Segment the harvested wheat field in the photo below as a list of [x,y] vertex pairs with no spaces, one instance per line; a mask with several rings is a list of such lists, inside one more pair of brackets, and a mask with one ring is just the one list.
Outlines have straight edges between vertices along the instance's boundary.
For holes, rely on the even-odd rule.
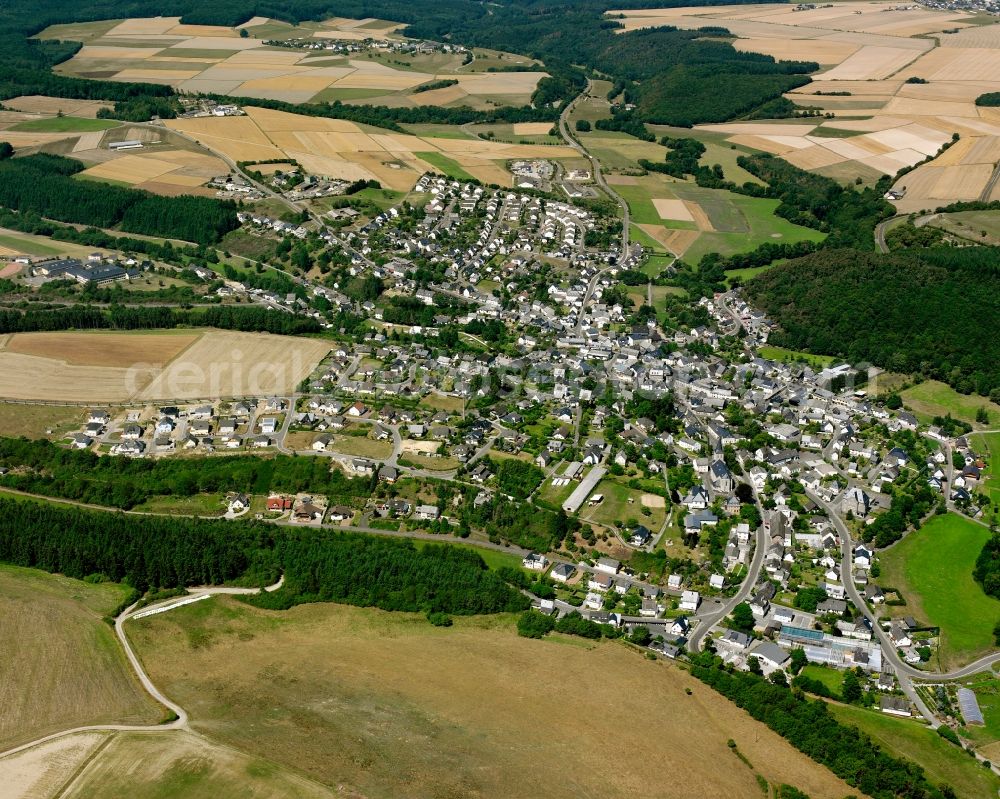
[[17,97],[3,101],[3,105],[7,108],[22,112],[57,115],[60,111],[67,116],[87,118],[96,118],[97,112],[103,108],[112,108],[112,103],[98,101],[60,98],[37,95]]
[[210,331],[201,336],[153,378],[151,382],[135,394],[138,399],[153,400],[256,396],[290,393],[330,351],[329,344],[319,340],[262,334]]
[[90,584],[33,570],[0,565],[0,647],[4,653],[0,678],[0,751],[73,726],[103,723],[157,724],[162,718],[162,710],[147,695],[132,672],[117,642],[112,628],[102,621],[102,616],[112,611],[126,596],[125,588],[112,584]]
[[102,732],[86,732],[66,736],[0,759],[0,782],[4,787],[4,794],[7,799],[47,799],[57,797],[67,781],[98,749],[111,734]]
[[156,193],[171,193],[162,189],[164,185],[185,187],[193,189],[202,186],[213,177],[226,174],[230,168],[220,158],[186,150],[166,150],[156,149],[149,152],[109,153],[110,157],[83,171],[81,175],[102,180],[120,181]]
[[430,166],[414,154],[421,152],[439,152],[467,168],[470,173],[490,182],[506,183],[510,174],[502,167],[507,160],[523,158],[573,159],[577,155],[571,148],[561,146],[509,144],[475,139],[457,139],[390,133],[370,133],[350,121],[308,117],[247,105],[245,117],[203,118],[168,120],[168,126],[235,160],[268,160],[280,158],[296,160],[308,173],[332,178],[379,180],[385,187],[407,192]]
[[116,733],[83,769],[60,799],[87,799],[98,796],[114,799],[159,799],[166,796],[209,797],[216,799],[234,799],[238,797],[259,796],[269,799],[333,799],[334,791],[309,779],[282,769],[268,759],[248,756],[230,748],[213,743],[200,736],[180,730],[160,733]]
[[199,333],[170,333],[55,332],[18,333],[10,337],[3,348],[3,352],[20,354],[63,361],[69,364],[81,366],[111,366],[118,367],[140,361],[148,364],[163,365],[170,361],[199,338]]
[[683,200],[675,199],[652,199],[652,203],[661,219],[668,220],[695,222],[694,217]]
[[[851,788],[708,688],[675,667],[649,661],[619,643],[590,644],[559,636],[541,642],[517,637],[509,617],[459,618],[451,629],[434,628],[421,616],[316,604],[271,613],[219,598],[135,623],[132,638],[155,683],[190,711],[193,730],[247,753],[267,757],[349,795],[439,797],[647,795],[655,783],[657,796],[689,799],[758,795],[754,770],[770,781],[793,784],[815,799],[841,799]],[[642,724],[626,725],[609,737],[606,724],[594,723],[596,708],[612,708],[624,718],[642,718]],[[753,767],[742,764],[725,744],[731,737]],[[595,768],[596,759],[615,763],[615,769]],[[664,773],[684,772],[683,780],[664,780]]]
[[0,398],[46,400],[59,399],[71,402],[123,402],[132,399],[171,399],[258,396],[291,392],[327,353],[330,347],[321,341],[253,333],[160,331],[128,333],[21,333],[10,337],[0,352]]
[[[334,58],[338,66],[330,68],[316,63],[323,54],[313,50],[267,47],[264,40],[309,36],[357,41],[390,35],[399,25],[386,21],[338,19],[296,27],[266,19],[253,25],[253,20],[238,28],[181,24],[177,18],[127,19],[88,41],[70,60],[59,65],[57,72],[83,77],[167,84],[186,92],[205,91],[299,103],[323,99],[331,91],[369,89],[397,104],[445,104],[471,95],[481,104],[488,99],[512,105],[529,96],[545,73],[533,71],[483,74],[459,73],[460,59],[455,58],[453,63],[434,61],[435,56],[419,56],[404,70],[373,57]],[[461,83],[454,98],[412,96],[408,92],[422,83],[453,76]],[[55,37],[60,29],[57,25],[50,34]],[[347,100],[360,99],[348,92]],[[257,28],[267,27],[258,38]]]

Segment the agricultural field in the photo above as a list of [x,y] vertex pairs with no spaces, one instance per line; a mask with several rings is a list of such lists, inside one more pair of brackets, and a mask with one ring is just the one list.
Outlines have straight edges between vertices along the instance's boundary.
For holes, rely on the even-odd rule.
[[509,174],[504,167],[506,160],[526,158],[566,159],[578,157],[570,147],[537,145],[514,145],[475,139],[447,138],[371,132],[352,122],[304,116],[254,107],[245,107],[247,115],[242,117],[202,118],[170,120],[167,125],[192,137],[205,146],[238,161],[269,160],[279,158],[294,159],[310,174],[333,178],[377,180],[385,187],[399,191],[408,191],[425,171],[441,171],[444,167],[428,161],[436,161],[488,183],[509,182]]
[[881,556],[883,583],[898,589],[906,600],[906,605],[887,609],[893,616],[914,616],[918,621],[941,628],[937,667],[942,670],[948,670],[972,661],[991,650],[994,642],[993,628],[1000,620],[1000,600],[987,596],[971,576],[977,556],[991,534],[987,527],[950,513],[934,517],[917,532],[911,533]]
[[182,796],[191,799],[233,799],[250,795],[281,799],[322,799],[336,795],[332,790],[284,769],[265,759],[252,757],[180,730],[158,732],[78,733],[0,760],[0,776],[8,799],[83,799],[97,795],[111,799],[159,799]]
[[319,340],[270,335],[212,331],[203,334],[178,357],[169,362],[136,396],[147,400],[257,396],[290,393],[304,379],[329,352],[329,344]]
[[698,126],[694,132],[723,133],[729,143],[777,154],[797,166],[847,182],[871,183],[878,175],[892,175],[937,154],[956,132],[961,140],[943,154],[900,179],[894,187],[906,195],[894,202],[900,211],[908,213],[962,199],[979,199],[1000,156],[1000,111],[976,107],[974,101],[978,95],[1000,89],[1000,32],[993,18],[961,12],[878,2],[846,2],[799,11],[793,7],[729,6],[613,11],[609,14],[624,14],[624,31],[660,25],[694,29],[710,25],[727,28],[735,37],[735,48],[783,59],[816,61],[821,65],[812,82],[785,95],[799,106],[816,108],[836,118],[823,121],[740,122]]
[[[434,628],[421,616],[326,605],[304,605],[285,612],[261,611],[227,599],[217,598],[135,623],[130,634],[154,681],[190,711],[194,730],[255,757],[263,757],[348,794],[374,796],[633,795],[656,780],[662,797],[750,796],[759,791],[754,771],[769,781],[793,784],[815,799],[841,799],[850,788],[712,691],[670,664],[649,662],[618,642],[593,644],[557,636],[542,642],[517,637],[510,617],[458,618],[450,629]],[[643,720],[642,725],[627,725],[612,736],[592,719],[594,703]],[[592,768],[592,752],[601,751],[617,764],[614,770]],[[742,765],[725,744],[732,738],[754,768]],[[661,780],[664,769],[684,768],[684,781]],[[653,760],[647,756],[649,739],[657,741],[663,754]]]
[[0,716],[0,750],[73,726],[102,723],[157,724],[162,718],[162,712],[143,690],[120,649],[112,628],[103,622],[101,617],[113,611],[128,594],[122,586],[111,584],[91,584],[33,570],[4,565],[0,567],[0,645],[4,653],[0,684],[0,702],[5,710]]
[[[531,59],[483,50],[482,64],[463,65],[464,56],[458,53],[399,53],[386,49],[367,49],[345,55],[334,51],[265,45],[265,41],[310,40],[333,45],[367,40],[403,40],[396,32],[400,24],[378,20],[352,20],[341,18],[295,26],[262,17],[254,18],[238,28],[181,24],[178,17],[160,17],[153,19],[127,19],[107,29],[82,30],[77,26],[54,26],[41,33],[41,38],[79,37],[86,43],[74,57],[56,67],[60,73],[82,77],[167,84],[186,92],[207,92],[243,98],[273,99],[294,103],[344,101],[411,107],[421,105],[489,107],[495,105],[527,105],[539,81],[546,73],[531,69]],[[419,86],[442,80],[457,81],[451,86],[415,92]],[[507,69],[524,65],[525,71],[483,72],[493,61]]]
[[60,440],[68,433],[78,428],[84,419],[80,407],[66,406],[38,405],[0,402],[0,435],[10,437],[47,438],[51,440]]
[[1000,406],[981,396],[960,394],[948,385],[934,380],[926,380],[900,392],[905,406],[913,411],[921,420],[929,422],[935,416],[943,417],[949,414],[953,417],[969,423],[978,428],[983,426],[975,421],[976,412],[981,408],[985,408],[992,423],[1000,423]]
[[891,754],[911,759],[922,766],[933,784],[948,784],[955,790],[956,796],[965,798],[993,796],[1000,790],[1000,778],[980,765],[959,748],[941,738],[936,732],[915,721],[892,717],[881,713],[856,707],[830,703],[830,710],[839,721],[858,727]]
[[[42,152],[66,156],[81,161],[87,168],[78,175],[79,179],[99,180],[117,185],[133,187],[163,195],[190,194],[215,197],[216,191],[203,187],[210,179],[228,173],[229,166],[200,147],[165,129],[130,125],[86,116],[59,116],[58,112],[18,111],[0,111],[0,135],[22,154]],[[117,151],[109,149],[109,143],[133,139],[144,143],[141,148]],[[35,106],[53,107],[40,101],[51,98],[34,98],[37,102],[18,105],[28,108]]]
[[328,352],[328,345],[316,340],[258,334],[223,332],[158,331],[125,333],[101,332],[20,333],[0,340],[0,397],[11,399],[61,400],[69,402],[121,402],[131,399],[155,400],[265,395],[291,392]]
[[105,130],[116,127],[121,123],[113,120],[80,117],[56,116],[29,120],[13,125],[10,130],[21,132],[74,132],[85,133]]

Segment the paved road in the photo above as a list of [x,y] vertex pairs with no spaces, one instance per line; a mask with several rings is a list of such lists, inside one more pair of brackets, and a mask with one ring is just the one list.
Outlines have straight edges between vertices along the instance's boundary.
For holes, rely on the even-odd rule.
[[985,186],[978,199],[982,202],[989,202],[1000,178],[1000,161],[995,166],[994,170],[989,180]]
[[590,154],[580,142],[573,137],[568,122],[569,114],[578,101],[589,93],[592,87],[592,82],[588,79],[587,86],[583,92],[566,105],[560,115],[559,122],[560,133],[569,146],[573,148],[590,161],[595,183],[622,207],[623,217],[623,224],[621,248],[621,257],[623,258],[627,255],[629,248],[630,222],[630,212],[627,202],[606,183],[599,160]]
[[[732,597],[719,609],[706,616],[702,617],[699,624],[689,639],[689,648],[695,652],[700,651],[703,640],[707,634],[711,632],[712,628],[732,612],[737,605],[749,598],[757,582],[769,544],[769,538],[762,523],[756,532],[754,555],[747,573],[737,593]],[[760,508],[759,499],[754,488],[755,500]]]
[[874,231],[875,245],[878,252],[884,254],[888,254],[889,250],[885,237],[887,227],[900,216],[894,216],[877,224]]

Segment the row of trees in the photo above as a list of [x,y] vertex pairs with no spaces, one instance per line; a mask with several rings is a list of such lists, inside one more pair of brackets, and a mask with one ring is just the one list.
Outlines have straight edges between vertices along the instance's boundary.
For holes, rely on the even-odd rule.
[[236,581],[245,585],[266,585],[284,574],[284,585],[277,591],[252,597],[252,603],[281,610],[303,602],[330,601],[402,611],[471,614],[520,611],[528,606],[527,598],[488,569],[476,552],[444,545],[417,549],[412,542],[319,531],[303,532],[266,524],[132,516],[0,498],[0,561],[80,578],[96,576],[127,583],[140,591]]
[[284,335],[313,334],[321,332],[322,328],[315,319],[293,314],[271,311],[262,306],[215,306],[186,309],[158,306],[129,306],[117,305],[104,309],[80,304],[43,310],[0,310],[0,333],[44,331],[114,329],[122,330],[161,329],[180,327],[210,327],[247,332],[265,332]]
[[826,766],[835,774],[872,799],[948,799],[955,795],[949,786],[934,787],[921,769],[917,764],[890,756],[865,734],[836,720],[824,702],[808,699],[785,686],[773,684],[756,674],[729,670],[720,659],[709,653],[702,653],[693,657],[693,675],[728,698],[756,719],[764,723],[814,760]]
[[61,221],[103,228],[120,227],[123,231],[185,240],[203,244],[217,243],[226,233],[238,227],[236,203],[195,196],[162,197],[134,189],[73,179],[85,166],[78,161],[60,156],[40,154],[0,161],[0,206]]
[[0,438],[0,462],[12,471],[0,478],[5,486],[33,493],[127,510],[155,496],[187,497],[202,493],[247,492],[260,495],[275,491],[292,493],[303,492],[322,494],[341,504],[351,504],[372,495],[373,480],[349,478],[339,469],[330,470],[327,460],[280,455],[270,458],[243,456],[172,459],[133,459],[116,456],[99,456],[89,451],[66,449],[46,440]]
[[984,546],[977,558],[973,574],[976,581],[980,583],[986,593],[993,597],[1000,598],[1000,535],[994,533]]

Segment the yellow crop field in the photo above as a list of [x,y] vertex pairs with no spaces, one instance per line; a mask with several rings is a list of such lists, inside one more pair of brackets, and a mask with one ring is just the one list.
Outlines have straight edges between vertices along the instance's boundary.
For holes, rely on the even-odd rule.
[[169,120],[168,126],[235,160],[266,160],[285,158],[296,160],[307,172],[327,177],[351,180],[374,179],[395,190],[410,190],[422,173],[432,168],[414,154],[421,152],[439,152],[456,161],[481,180],[503,184],[509,181],[509,174],[501,165],[508,160],[523,158],[563,159],[577,157],[570,147],[539,145],[520,145],[474,139],[458,139],[390,133],[368,133],[356,124],[343,120],[330,120],[247,106],[245,117],[202,118]]
[[[176,17],[148,19],[130,19],[87,36],[87,43],[68,61],[58,66],[60,73],[82,76],[167,84],[184,91],[217,93],[301,103],[315,100],[338,99],[336,92],[344,89],[344,100],[382,101],[396,105],[444,105],[464,101],[484,108],[488,102],[523,104],[546,73],[533,71],[485,73],[457,72],[462,59],[434,54],[415,56],[406,68],[399,68],[378,51],[363,52],[346,60],[332,54],[340,66],[323,66],[322,52],[294,48],[268,49],[265,40],[287,36],[356,41],[394,36],[398,23],[376,20],[351,20],[340,18],[298,27],[259,17],[238,27],[181,24]],[[410,95],[417,85],[445,78],[459,80],[459,85],[446,90]],[[56,26],[41,37],[57,37],[61,26]],[[357,90],[372,90],[372,96],[358,98]]]
[[330,347],[322,341],[264,334],[209,331],[191,334],[178,332],[134,333],[28,333],[11,336],[0,351],[0,398],[48,400],[59,399],[71,402],[110,403],[141,399],[145,400],[255,396],[291,392],[328,352]]
[[311,372],[330,349],[329,344],[319,340],[270,335],[213,331],[203,335],[169,363],[135,397],[147,400],[255,396],[289,393]]

